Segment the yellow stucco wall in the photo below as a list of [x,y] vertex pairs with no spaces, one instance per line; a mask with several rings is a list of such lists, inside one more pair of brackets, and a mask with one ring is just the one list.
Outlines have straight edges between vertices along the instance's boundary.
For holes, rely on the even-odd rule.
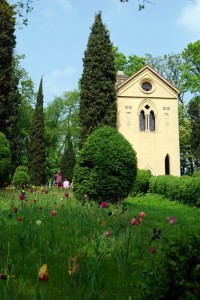
[[[117,118],[117,124],[119,132],[123,134],[130,143],[131,143],[137,154],[138,164],[138,169],[150,169],[153,175],[161,175],[165,174],[165,158],[167,154],[169,157],[170,173],[171,175],[180,176],[180,164],[179,141],[178,112],[178,90],[148,66],[145,66],[144,68],[120,85],[117,89],[117,105],[118,109]],[[139,113],[147,104],[150,108],[145,111],[153,110],[155,115],[155,131],[140,131],[139,120]],[[141,85],[143,81],[152,83],[152,90],[147,92],[141,89]]]

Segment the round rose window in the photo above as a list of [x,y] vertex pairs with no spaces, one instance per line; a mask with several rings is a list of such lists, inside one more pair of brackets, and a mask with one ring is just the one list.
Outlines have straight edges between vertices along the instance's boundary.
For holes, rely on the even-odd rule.
[[152,89],[152,84],[149,82],[143,82],[142,84],[142,88],[143,90],[148,92],[149,91]]

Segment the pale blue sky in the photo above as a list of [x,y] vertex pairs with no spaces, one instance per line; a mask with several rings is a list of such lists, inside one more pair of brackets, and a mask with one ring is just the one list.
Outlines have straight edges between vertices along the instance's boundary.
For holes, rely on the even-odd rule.
[[28,26],[16,31],[17,41],[17,45],[16,50],[18,54],[25,54],[26,57],[22,63],[34,83],[36,92],[42,75],[43,77],[43,83],[44,99],[45,105],[53,100],[55,96],[59,96],[65,91],[70,91],[77,89],[78,83],[82,73],[82,60],[96,12],[101,11],[103,21],[110,33],[110,38],[114,46],[118,47],[120,52],[123,52],[127,56],[135,54],[142,57],[145,53],[150,53],[154,56],[175,53],[180,53],[190,42],[194,42],[200,38],[200,0],[151,0],[156,4],[147,4],[144,10],[138,11],[138,0],[129,0],[129,3],[121,3],[120,0],[39,0],[34,2],[34,10],[30,13]]

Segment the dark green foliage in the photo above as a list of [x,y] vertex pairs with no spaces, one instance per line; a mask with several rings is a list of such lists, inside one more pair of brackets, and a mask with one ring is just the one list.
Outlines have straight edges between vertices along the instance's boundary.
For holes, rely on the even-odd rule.
[[163,195],[168,198],[172,200],[176,200],[181,202],[187,204],[195,206],[200,206],[200,177],[196,177],[194,178],[187,176],[178,177],[170,175],[161,175],[159,176],[151,177],[150,180],[150,192],[153,193]]
[[22,186],[29,183],[30,182],[30,178],[28,174],[28,168],[25,166],[20,166],[18,167],[17,167],[13,176],[13,183],[18,186],[20,185]]
[[133,188],[131,192],[131,196],[134,196],[138,194],[142,193],[144,194],[148,192],[149,186],[149,181],[151,176],[152,176],[150,171],[146,170],[138,170],[137,173],[136,180],[135,180]]
[[64,151],[64,153],[61,159],[61,166],[60,168],[63,180],[66,179],[68,179],[68,181],[72,182],[73,174],[74,167],[76,162],[76,158],[75,153],[73,148],[73,144],[71,139],[71,135],[69,133],[66,140],[66,145]]
[[0,186],[3,186],[8,179],[9,181],[9,177],[11,170],[11,163],[12,157],[9,143],[5,136],[1,131],[0,133]]
[[85,196],[90,200],[99,201],[109,201],[116,202],[119,198],[123,198],[127,197],[133,185],[137,171],[137,163],[136,154],[129,142],[116,130],[108,126],[106,126],[96,130],[94,133],[89,136],[79,154],[74,172],[73,183],[73,188],[76,198],[83,201]]
[[10,143],[12,154],[12,163],[13,169],[17,163],[17,151],[18,146],[17,144],[19,113],[19,107],[21,99],[17,89],[18,81],[17,77],[15,73],[14,50],[16,43],[14,32],[15,32],[15,16],[13,6],[9,5],[6,0],[2,0],[0,3],[0,121],[0,131],[5,134]]
[[80,95],[80,124],[81,128],[80,145],[82,146],[87,137],[96,129],[106,125],[116,128],[117,107],[116,100],[116,93],[115,89],[116,75],[114,63],[114,57],[108,31],[102,21],[100,12],[95,17],[95,21],[92,27],[88,42],[87,48],[84,55],[83,62],[83,74],[80,82],[81,86]]
[[188,114],[191,121],[191,128],[192,130],[191,135],[191,139],[190,144],[191,142],[191,147],[192,155],[194,156],[194,160],[195,170],[199,170],[200,168],[200,96],[197,96],[189,102]]
[[37,185],[41,185],[46,183],[45,162],[45,153],[44,130],[44,123],[43,102],[42,79],[41,79],[39,88],[37,96],[37,100],[36,104],[35,111],[32,122],[31,130],[30,135],[30,139],[28,153],[28,166],[31,184]]
[[15,30],[15,25],[14,12],[12,6],[9,5],[6,0],[2,0],[0,3],[0,58],[1,56],[0,63],[0,121],[1,119],[0,126],[0,131],[5,133],[7,130],[7,126],[6,124],[11,112],[8,108],[9,106],[8,98],[11,92],[12,87],[11,85],[13,73],[13,51],[16,44],[14,32]]
[[153,300],[156,299],[161,299],[165,300],[188,299],[195,300],[200,299],[200,264],[199,266],[200,258],[200,236],[195,235],[184,238],[180,236],[178,240],[170,242],[163,250],[164,254],[161,260],[156,261],[155,269],[150,272],[148,277],[148,282],[143,299]]

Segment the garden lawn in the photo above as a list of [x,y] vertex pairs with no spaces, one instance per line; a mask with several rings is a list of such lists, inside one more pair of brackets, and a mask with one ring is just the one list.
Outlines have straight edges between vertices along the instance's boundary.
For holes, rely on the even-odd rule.
[[[187,236],[200,233],[199,214],[199,209],[187,206],[168,200],[156,195],[148,195],[135,198],[128,198],[124,203],[120,202],[116,205],[110,205],[103,207],[95,202],[79,202],[74,199],[71,191],[53,188],[47,190],[43,188],[25,191],[25,197],[20,196],[22,191],[16,190],[0,191],[0,288],[0,300],[10,299],[15,300],[52,300],[67,299],[71,300],[92,299],[112,299],[121,300],[142,299],[141,292],[144,286],[146,273],[153,270],[155,261],[161,258],[164,247],[171,241],[182,235]],[[45,263],[48,268],[48,281],[40,281],[38,277],[39,270]],[[139,217],[139,212],[144,212],[144,216]],[[166,219],[171,216],[174,219]]]

